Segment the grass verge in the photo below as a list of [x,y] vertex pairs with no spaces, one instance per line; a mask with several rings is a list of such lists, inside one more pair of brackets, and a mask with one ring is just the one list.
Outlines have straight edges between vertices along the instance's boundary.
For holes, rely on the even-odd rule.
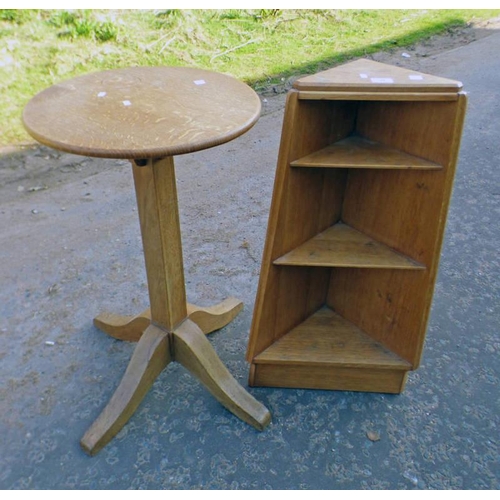
[[20,117],[24,106],[33,95],[56,82],[87,72],[138,65],[171,65],[194,66],[230,74],[247,82],[258,91],[293,75],[312,73],[348,59],[365,55],[381,50],[406,47],[437,34],[466,25],[472,21],[500,16],[500,10],[279,10],[275,9],[239,10],[3,10],[0,14],[0,147],[32,141],[22,127]]

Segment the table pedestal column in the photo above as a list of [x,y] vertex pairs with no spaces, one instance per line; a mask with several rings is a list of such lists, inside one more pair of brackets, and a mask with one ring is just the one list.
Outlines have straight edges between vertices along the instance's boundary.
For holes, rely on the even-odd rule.
[[231,298],[213,307],[203,308],[186,303],[186,299],[176,184],[173,157],[158,160],[148,160],[145,166],[138,166],[136,162],[132,162],[146,267],[150,304],[151,308],[136,316],[119,316],[107,313],[99,315],[94,321],[97,327],[118,339],[139,341],[120,384],[106,407],[81,440],[81,446],[87,453],[94,455],[116,435],[132,415],[161,371],[172,361],[179,362],[201,381],[212,394],[229,410],[244,421],[261,431],[270,421],[270,413],[264,406],[253,398],[234,378],[220,360],[205,335],[228,324],[242,308],[242,302]]

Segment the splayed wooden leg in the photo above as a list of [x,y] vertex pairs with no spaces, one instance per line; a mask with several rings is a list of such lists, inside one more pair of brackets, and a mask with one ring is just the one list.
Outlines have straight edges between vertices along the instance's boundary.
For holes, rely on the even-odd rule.
[[238,314],[244,304],[232,298],[212,307],[199,307],[186,303],[183,264],[173,158],[156,160],[148,160],[144,165],[133,162],[133,170],[144,251],[150,303],[150,308],[136,316],[99,315],[94,322],[97,327],[116,338],[124,340],[139,340],[121,383],[106,407],[81,440],[81,446],[87,453],[94,455],[114,437],[133,414],[158,375],[173,360],[178,361],[196,376],[223,405],[244,421],[261,430],[270,422],[270,412],[239,385],[218,357],[205,335],[226,325]]
[[230,411],[244,421],[259,430],[263,430],[270,422],[271,416],[266,407],[253,398],[234,378],[219,358],[208,340],[198,326],[192,321],[187,319],[172,332],[175,361],[179,362],[201,381],[215,398]]
[[[151,322],[151,312],[149,308],[135,316],[124,316],[106,312],[98,315],[94,320],[94,325],[100,330],[117,339],[127,341],[138,341]],[[235,298],[231,297],[215,305],[207,307],[203,307],[188,303],[187,308],[188,318],[195,322],[206,335],[222,328],[232,321],[239,313],[243,308],[243,302]]]
[[100,330],[117,339],[127,341],[138,341],[151,322],[151,319],[150,308],[135,316],[124,316],[111,313],[100,313],[94,320],[94,325]]
[[188,320],[189,319],[196,323],[203,333],[208,334],[222,328],[232,321],[239,313],[243,308],[243,302],[235,298],[231,297],[215,305],[208,307],[202,307],[187,303]]
[[118,387],[109,402],[100,415],[83,437],[80,443],[85,452],[91,455],[95,454],[111,440],[121,429],[133,414],[159,374],[168,365],[171,360],[169,341],[169,334],[160,328],[150,325],[140,339],[124,375]]

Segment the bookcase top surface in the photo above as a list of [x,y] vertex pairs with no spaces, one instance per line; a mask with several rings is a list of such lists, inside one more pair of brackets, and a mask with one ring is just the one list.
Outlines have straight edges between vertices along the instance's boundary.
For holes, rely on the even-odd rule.
[[461,82],[395,66],[389,65],[366,59],[359,59],[349,63],[296,80],[293,86],[300,91],[343,91],[396,92],[430,92],[457,93],[463,87]]

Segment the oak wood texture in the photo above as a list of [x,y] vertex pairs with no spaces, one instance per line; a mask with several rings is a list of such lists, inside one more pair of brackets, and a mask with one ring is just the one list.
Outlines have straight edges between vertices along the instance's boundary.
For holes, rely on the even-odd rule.
[[[423,348],[466,107],[466,96],[458,82],[368,61],[358,61],[296,81],[287,98],[271,208],[246,359],[251,363],[249,384],[274,386],[385,392],[402,392],[408,371],[418,368]],[[359,340],[368,339],[401,361],[398,367],[376,366],[377,354]],[[324,311],[334,311],[327,321],[323,317]]]
[[255,358],[256,362],[260,364],[273,364],[279,360],[280,364],[310,365],[329,365],[347,367],[384,368],[409,370],[410,364],[387,349],[354,325],[343,318],[325,305]]
[[149,160],[147,165],[139,167],[133,162],[133,173],[143,246],[150,302],[151,316],[152,323],[171,331],[187,317],[186,298],[184,279],[182,250],[174,164],[172,156],[159,160]]
[[455,101],[459,98],[456,93],[415,92],[402,92],[396,93],[388,92],[378,92],[374,93],[368,92],[355,92],[333,91],[329,92],[311,91],[299,91],[299,99],[304,100],[356,100],[369,101],[373,100],[378,101],[382,100],[385,101]]
[[426,269],[422,265],[397,252],[343,223],[337,223],[273,262],[277,265],[333,267],[364,268],[413,269]]
[[136,315],[120,315],[108,312],[103,312],[93,319],[94,326],[110,336],[119,340],[135,342],[139,340],[151,322],[150,308]]
[[359,59],[340,66],[308,76],[301,78],[294,83],[293,87],[298,90],[321,91],[330,92],[334,91],[363,92],[374,94],[380,92],[397,93],[421,93],[432,92],[456,94],[462,87],[461,82],[427,74],[366,59]]
[[408,371],[393,369],[346,368],[333,366],[317,366],[269,364],[251,364],[250,378],[255,386],[332,390],[386,393],[393,394],[398,394],[403,391],[407,378]]
[[220,360],[206,337],[194,322],[188,319],[181,324],[173,333],[173,349],[175,353],[175,360],[179,362],[201,381],[216,399],[230,411],[241,419],[259,430],[263,430],[270,422],[271,416],[268,410],[254,399],[234,378]]
[[94,455],[104,447],[121,429],[133,414],[162,370],[170,363],[171,359],[169,340],[169,334],[156,326],[150,325],[141,338],[133,354],[129,364],[119,385],[109,402],[99,416],[85,433],[80,442],[83,449],[90,455]]
[[202,382],[209,391],[221,404],[238,417],[258,430],[262,430],[270,423],[271,415],[267,408],[256,400],[237,382],[224,365],[199,327],[187,317],[172,333],[151,323],[142,334],[120,384],[104,409],[84,435],[80,442],[83,450],[90,455],[95,455],[120,431],[133,414],[162,370],[172,361],[179,362]]
[[353,135],[290,163],[291,166],[304,167],[349,168],[399,169],[439,169],[443,167],[435,163],[387,146],[381,143],[369,140],[360,136]]
[[205,335],[213,332],[222,328],[232,321],[239,313],[243,308],[243,302],[233,297],[230,297],[219,303],[213,306],[203,307],[187,303],[187,310],[188,318],[198,326]]
[[87,156],[130,159],[159,158],[193,152],[212,147],[234,139],[252,127],[258,119],[260,112],[260,99],[250,87],[230,76],[196,68],[176,67],[133,67],[86,74],[57,84],[37,94],[24,109],[23,118],[24,124],[30,134],[41,143],[56,149]]
[[[211,308],[200,308],[186,303],[182,250],[173,157],[158,160],[150,160],[143,166],[132,163],[150,299],[150,308],[128,322],[123,318],[106,315],[97,320],[97,326],[119,338],[126,336],[128,341],[138,339],[137,352],[148,351],[155,348],[148,339],[148,331],[156,331],[155,338],[162,333],[168,348],[167,361],[178,361],[199,378],[224,406],[240,418],[261,430],[269,423],[271,417],[268,410],[243,389],[229,373],[213,350],[204,333],[189,317],[198,318],[207,332],[224,326],[235,317],[242,307],[242,303],[233,298]],[[138,354],[136,362],[135,353],[130,363],[136,368],[128,368],[115,394],[81,441],[82,448],[92,456],[111,440],[128,420],[145,396],[151,384],[151,373],[157,377],[156,364],[147,357]],[[150,322],[143,335],[137,330],[146,321]]]
[[109,402],[81,440],[82,449],[92,456],[105,446],[127,422],[139,405],[157,376],[171,361],[178,361],[194,374],[225,407],[246,422],[261,430],[270,422],[270,412],[238,384],[217,356],[205,335],[228,324],[244,306],[240,301],[232,297],[213,307],[198,307],[186,302],[181,236],[173,155],[192,152],[221,144],[241,135],[257,121],[260,111],[260,99],[248,86],[228,76],[193,68],[129,68],[85,75],[52,87],[35,96],[26,106],[23,116],[25,126],[35,139],[49,146],[73,153],[101,157],[126,158],[131,159],[144,253],[150,303],[150,308],[135,316],[119,316],[108,313],[101,314],[93,321],[96,326],[116,338],[139,342],[121,381]]
[[[187,313],[187,317],[195,323],[205,335],[211,333],[224,327],[236,317],[243,308],[243,302],[233,297],[229,297],[220,303],[212,306],[203,307],[188,303],[186,305]],[[107,312],[101,313],[94,319],[94,326],[116,339],[128,341],[138,341],[146,329],[151,323],[151,312],[149,308],[134,316],[122,315]]]

